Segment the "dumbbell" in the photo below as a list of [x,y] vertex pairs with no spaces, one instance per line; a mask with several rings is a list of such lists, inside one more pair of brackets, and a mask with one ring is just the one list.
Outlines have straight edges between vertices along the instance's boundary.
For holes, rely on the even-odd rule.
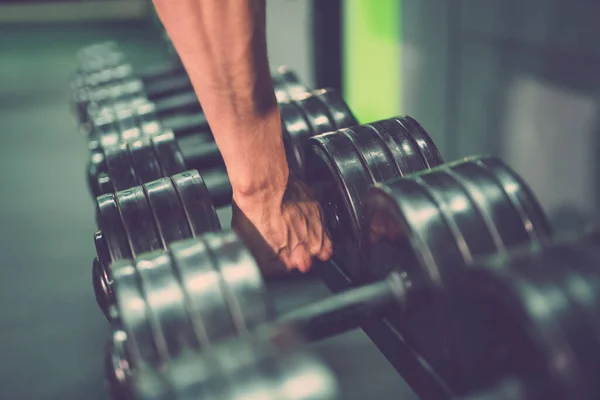
[[[212,179],[207,180],[209,190],[218,206],[230,201],[231,190],[220,152],[215,142],[208,137],[208,133],[176,137],[172,132],[140,138],[133,141],[123,141],[115,146],[114,141],[123,136],[123,132],[112,135],[103,135],[95,144],[88,166],[88,184],[94,196],[118,191],[191,169],[202,171],[212,170]],[[321,89],[288,102],[279,103],[284,139],[284,144],[291,170],[296,176],[304,176],[303,147],[310,136],[358,124],[340,95],[332,89]]]
[[[108,83],[112,81],[122,79],[133,76],[133,70],[125,55],[119,47],[118,43],[114,41],[105,41],[82,48],[77,54],[77,68],[71,80],[71,88],[76,89],[85,86],[90,86]],[[176,53],[171,51],[174,56],[168,65],[164,66],[154,67],[140,72],[136,75],[143,79],[152,80],[184,72],[179,58]],[[168,48],[172,49],[172,43],[166,34],[162,34]]]
[[[144,126],[150,124],[153,128],[159,121],[164,128],[173,130],[176,134],[185,133],[198,128],[207,129],[208,126],[200,105],[187,76],[184,74],[185,85],[173,81],[182,81],[181,75],[157,81],[152,86],[146,87],[140,79],[132,79],[98,88],[85,89],[80,93],[77,107],[83,133],[93,136],[130,129],[133,120]],[[287,68],[282,66],[272,73],[272,77],[276,96],[279,101],[286,101],[295,96],[309,90],[300,81],[294,72]]]
[[223,341],[202,352],[192,352],[169,361],[167,368],[161,369],[138,365],[131,369],[127,366],[128,359],[123,346],[124,332],[118,331],[112,335],[111,345],[108,352],[106,375],[112,399],[161,400],[207,399],[235,400],[259,398],[266,400],[332,400],[338,398],[338,386],[336,378],[326,365],[306,350],[290,332],[285,332],[275,339],[257,334]]
[[454,349],[457,373],[464,378],[461,389],[473,389],[482,392],[468,399],[490,400],[494,399],[519,400],[574,399],[590,400],[597,399],[600,394],[600,383],[597,378],[597,372],[600,367],[600,298],[600,236],[596,230],[591,234],[566,234],[549,241],[538,241],[510,253],[496,256],[478,263],[463,275],[456,286],[456,294],[448,304],[448,309],[461,310],[450,314],[454,317],[452,333],[463,340],[454,342],[463,346]]
[[[212,196],[197,171],[190,171],[112,194],[97,197],[97,214],[98,232],[94,235],[97,254],[93,264],[93,280],[97,301],[104,313],[109,318],[109,308],[113,301],[111,263],[118,259],[133,257],[141,253],[164,247],[169,242],[219,229],[218,223],[204,221],[216,221]],[[306,150],[321,155],[331,154],[334,160],[341,160],[357,168],[365,157],[371,160],[371,169],[380,171],[373,180],[353,182],[350,175],[342,178],[326,175],[351,188],[349,195],[363,194],[377,179],[397,177],[441,163],[441,158],[431,139],[419,124],[410,117],[400,117],[339,130],[310,138],[308,142],[320,145],[307,145]],[[338,150],[324,146],[328,153],[323,152],[320,143],[346,143],[350,146],[340,146]],[[333,212],[327,212],[328,224],[335,231]],[[339,202],[342,208],[343,197],[338,200],[328,199],[324,204]],[[297,138],[301,130],[283,137]],[[342,215],[340,222],[351,221],[352,213],[346,219]],[[359,207],[358,199],[347,207]],[[352,146],[352,140],[363,145],[359,147]],[[289,139],[289,143],[297,143],[296,139]],[[336,243],[334,247],[341,247],[344,243]],[[308,184],[314,183],[308,178]]]
[[[129,366],[149,362],[156,367],[193,349],[210,348],[211,344],[227,337],[242,336],[255,330],[272,331],[275,336],[281,326],[292,327],[306,340],[311,341],[333,336],[366,323],[374,318],[389,317],[403,327],[417,311],[427,309],[429,304],[447,300],[451,297],[444,292],[471,264],[474,258],[487,255],[496,249],[481,250],[481,241],[472,237],[444,237],[444,227],[429,226],[430,235],[424,238],[419,249],[442,247],[445,257],[434,264],[428,260],[415,258],[406,263],[398,258],[389,258],[382,265],[364,264],[365,269],[374,271],[374,277],[386,269],[385,277],[294,311],[275,319],[264,288],[259,267],[240,239],[232,232],[209,233],[199,237],[171,243],[166,250],[158,250],[140,255],[134,260],[120,260],[113,263],[115,305],[113,323],[116,329],[125,332],[128,353],[139,355],[144,360],[129,360]],[[454,224],[457,233],[482,228],[481,222],[464,218],[464,210],[450,210],[450,205],[465,198],[455,192],[463,187],[457,180],[453,183],[443,182],[443,177],[450,173],[468,182],[474,178],[473,171],[485,167],[487,162],[499,162],[489,158],[474,158],[464,161],[445,165],[426,172],[380,184],[369,193],[367,207],[375,207],[378,211],[399,211],[398,219],[405,221],[407,240],[420,240],[419,230],[423,228],[423,217],[407,207],[397,210],[393,205],[380,205],[381,193],[395,196],[395,203],[422,205],[420,212],[432,207],[431,188],[439,195],[440,203],[434,205],[440,210],[446,208],[451,211],[443,218],[447,224]],[[500,182],[495,182],[496,190],[480,181],[486,190],[480,194],[491,208],[500,209],[504,206],[504,213],[490,213],[488,224],[512,226],[511,231],[517,233],[526,227],[517,210],[508,210],[513,204],[510,199],[496,196],[503,187]],[[370,244],[366,254],[380,254],[380,247],[388,244],[383,237]],[[464,245],[464,254],[453,254],[453,247]],[[437,268],[438,281],[431,277],[433,268]],[[436,313],[433,318],[442,321],[444,317]],[[502,163],[500,175],[507,173]],[[529,236],[520,240],[527,243]],[[164,293],[169,293],[169,302]],[[442,332],[435,332],[443,338]]]
[[[406,179],[374,188],[366,197],[362,215],[367,252],[357,246],[337,247],[340,252],[340,266],[352,281],[359,282],[380,279],[403,264],[414,281],[427,281],[442,294],[446,284],[464,265],[468,265],[481,256],[506,252],[513,247],[551,236],[551,230],[544,212],[527,184],[504,163],[494,157],[481,157],[460,163],[443,166],[435,173],[417,173]],[[402,330],[405,339],[445,380],[450,380],[455,372],[453,359],[447,349],[449,340],[445,326],[447,315],[439,310],[444,302],[443,296],[436,296],[439,300],[415,310],[408,321],[389,320],[391,324]],[[344,218],[332,217],[340,228],[329,228],[335,244],[344,233]],[[338,204],[324,205],[325,213],[331,208],[338,217],[345,209]],[[356,257],[366,260],[361,264],[352,261]]]
[[117,42],[113,41],[105,41],[86,46],[78,51],[76,57],[77,62],[75,70],[72,77],[71,84],[74,87],[86,84],[81,79],[100,70],[122,64],[126,62],[126,57],[119,49]]

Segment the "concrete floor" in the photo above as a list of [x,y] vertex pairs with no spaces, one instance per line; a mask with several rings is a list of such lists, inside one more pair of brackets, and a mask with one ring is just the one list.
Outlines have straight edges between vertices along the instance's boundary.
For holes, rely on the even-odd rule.
[[[106,393],[102,380],[103,353],[108,327],[95,303],[91,287],[90,268],[93,255],[94,205],[85,185],[84,172],[87,156],[85,141],[77,133],[66,95],[66,82],[74,62],[74,53],[83,45],[109,38],[118,39],[134,61],[141,64],[158,60],[165,56],[157,49],[158,37],[148,33],[148,27],[132,24],[107,26],[93,25],[62,27],[0,26],[0,127],[2,134],[0,149],[0,254],[2,258],[0,273],[0,399],[106,399]],[[415,398],[384,358],[362,332],[356,331],[311,346],[332,366],[340,379],[344,399],[363,399]],[[284,310],[326,295],[328,291],[318,282],[305,281],[300,283],[280,283],[271,288],[279,309]]]

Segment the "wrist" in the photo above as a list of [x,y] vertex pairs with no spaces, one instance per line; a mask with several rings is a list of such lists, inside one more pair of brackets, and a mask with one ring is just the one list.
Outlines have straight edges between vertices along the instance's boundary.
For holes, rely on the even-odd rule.
[[[250,206],[258,204],[269,204],[276,205],[281,203],[288,184],[289,174],[287,163],[279,166],[271,165],[266,169],[264,175],[255,174],[241,179],[236,179],[235,174],[230,174],[233,195],[233,199],[240,208],[244,208],[244,206]],[[254,168],[255,172],[258,170]]]

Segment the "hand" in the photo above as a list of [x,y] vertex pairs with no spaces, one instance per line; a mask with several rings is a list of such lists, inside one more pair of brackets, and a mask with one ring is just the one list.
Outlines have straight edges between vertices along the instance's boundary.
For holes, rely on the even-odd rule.
[[332,256],[332,244],[323,223],[321,208],[314,198],[312,191],[302,182],[290,176],[284,193],[280,194],[275,193],[271,196],[262,196],[258,202],[251,199],[234,199],[232,223],[232,227],[241,236],[256,258],[265,274],[271,274],[294,269],[306,272],[311,268],[313,256],[325,262]]

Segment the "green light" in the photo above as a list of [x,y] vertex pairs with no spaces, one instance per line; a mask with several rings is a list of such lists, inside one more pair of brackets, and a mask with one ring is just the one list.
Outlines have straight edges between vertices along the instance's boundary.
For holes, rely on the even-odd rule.
[[401,0],[346,0],[343,4],[343,72],[344,96],[359,121],[366,122],[390,117],[399,113],[401,109],[401,13]]

